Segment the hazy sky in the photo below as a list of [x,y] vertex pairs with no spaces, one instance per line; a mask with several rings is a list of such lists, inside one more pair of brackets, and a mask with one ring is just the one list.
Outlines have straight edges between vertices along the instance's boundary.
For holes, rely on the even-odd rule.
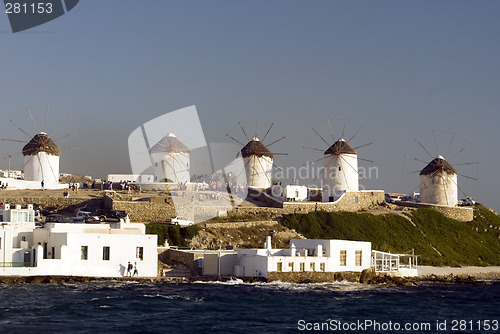
[[[31,107],[39,130],[45,129],[45,105],[51,105],[47,132],[54,130],[65,114],[70,115],[52,138],[57,138],[77,129],[81,132],[56,142],[61,146],[82,147],[78,150],[62,150],[61,171],[103,177],[110,173],[130,173],[127,142],[129,134],[140,125],[162,114],[191,105],[196,105],[207,142],[227,142],[226,132],[244,141],[238,122],[242,122],[249,132],[262,134],[270,124],[275,123],[267,142],[286,134],[286,139],[272,148],[290,154],[276,159],[276,165],[298,167],[321,156],[321,152],[303,149],[307,145],[326,150],[326,145],[311,131],[312,126],[327,139],[331,139],[327,123],[330,118],[337,137],[343,129],[343,119],[347,118],[346,137],[350,137],[360,127],[364,128],[353,141],[353,147],[369,142],[374,144],[358,150],[359,156],[373,161],[379,172],[369,180],[359,180],[365,187],[407,193],[418,187],[418,174],[407,173],[424,167],[423,163],[404,157],[410,155],[427,161],[431,159],[413,140],[417,138],[436,156],[432,130],[437,132],[439,153],[444,154],[455,131],[456,135],[448,156],[471,143],[452,163],[479,161],[481,165],[456,167],[461,173],[478,178],[477,183],[459,176],[459,186],[469,195],[495,209],[500,209],[498,167],[500,84],[499,1],[172,1],[82,0],[72,11],[51,22],[24,32],[12,34],[6,14],[0,13],[0,137],[29,140],[10,123],[10,118],[31,134],[36,133],[25,107]],[[7,168],[6,155],[21,152],[22,144],[2,141],[0,167]],[[19,157],[13,160],[13,169],[23,166]]]

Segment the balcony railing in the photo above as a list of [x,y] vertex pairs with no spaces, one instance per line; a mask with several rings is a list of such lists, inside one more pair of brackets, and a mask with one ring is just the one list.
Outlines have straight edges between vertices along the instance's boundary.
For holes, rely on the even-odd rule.
[[38,263],[34,262],[0,262],[0,267],[36,267]]

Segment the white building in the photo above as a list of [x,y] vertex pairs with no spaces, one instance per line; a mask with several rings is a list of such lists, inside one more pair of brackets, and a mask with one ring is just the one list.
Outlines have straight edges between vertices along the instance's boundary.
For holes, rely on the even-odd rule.
[[282,185],[273,185],[271,190],[271,194],[275,197],[283,201],[303,201],[308,199],[308,189],[306,186],[292,185],[287,185],[283,187]]
[[[154,161],[155,166],[155,175],[161,175],[166,182],[179,183],[186,183],[190,182],[190,157],[191,153],[188,147],[181,142],[173,133],[170,133],[153,146],[149,151]],[[160,182],[163,180],[155,180]]]
[[371,267],[371,242],[336,240],[302,239],[291,239],[289,249],[273,249],[271,246],[271,238],[268,236],[263,249],[237,249],[237,265],[234,270],[234,276],[251,277],[268,277],[268,273],[273,271],[282,272],[341,272],[346,271],[359,272]]
[[0,211],[0,217],[2,221],[0,228],[0,275],[17,275],[22,276],[53,275],[112,277],[125,276],[128,262],[137,263],[138,275],[144,277],[157,276],[157,235],[145,235],[145,225],[134,223],[87,224],[47,223],[44,228],[34,226],[34,209],[29,205],[27,209],[21,209],[19,205],[12,209],[8,204]]
[[431,161],[420,173],[420,202],[454,207],[457,204],[458,198],[457,171],[441,156],[439,156]]
[[44,182],[44,185],[48,188],[59,183],[59,165],[60,149],[48,135],[44,132],[40,132],[33,137],[23,148],[22,152],[24,157],[24,179],[27,181],[31,181]]
[[359,178],[358,169],[357,152],[342,138],[338,140],[329,148],[324,152],[323,167],[323,185],[322,202],[334,202],[345,192],[355,192],[359,191],[358,176]]
[[247,186],[260,189],[268,189],[271,185],[272,171],[274,156],[264,144],[256,137],[255,137],[245,145],[241,150],[241,154],[245,168],[247,180]]

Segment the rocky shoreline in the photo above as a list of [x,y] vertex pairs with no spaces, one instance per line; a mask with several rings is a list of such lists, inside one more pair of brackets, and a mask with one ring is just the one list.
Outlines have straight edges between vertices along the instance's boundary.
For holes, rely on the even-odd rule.
[[[492,273],[491,277],[485,277],[484,274],[481,278],[471,275],[456,275],[452,274],[444,275],[439,275],[433,274],[414,277],[401,277],[389,275],[379,275],[367,270],[357,277],[340,275],[336,277],[336,281],[346,281],[383,287],[398,286],[411,286],[429,283],[460,284],[470,284],[479,285],[492,284],[492,281],[500,281],[500,276],[496,273]],[[72,276],[0,276],[0,284],[50,284],[73,283],[86,283],[100,281],[120,281],[125,282],[130,281],[146,283],[155,282],[159,282],[190,283],[202,281],[219,281],[221,282],[233,280],[235,277],[200,277],[196,276],[192,277],[94,277]],[[242,278],[244,283],[268,282],[262,278]],[[295,283],[318,283],[307,280],[294,282]]]

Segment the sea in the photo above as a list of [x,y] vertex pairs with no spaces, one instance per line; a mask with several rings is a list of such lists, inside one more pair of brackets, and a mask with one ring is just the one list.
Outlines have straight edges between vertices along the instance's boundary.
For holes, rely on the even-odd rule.
[[0,284],[0,333],[122,333],[293,333],[316,332],[370,333],[500,333],[500,282],[494,281],[484,285],[430,283],[406,287],[389,287],[342,282],[318,284],[258,283],[245,283],[239,279],[226,282],[192,282],[188,283],[117,281],[98,281],[87,283],[34,284]]

